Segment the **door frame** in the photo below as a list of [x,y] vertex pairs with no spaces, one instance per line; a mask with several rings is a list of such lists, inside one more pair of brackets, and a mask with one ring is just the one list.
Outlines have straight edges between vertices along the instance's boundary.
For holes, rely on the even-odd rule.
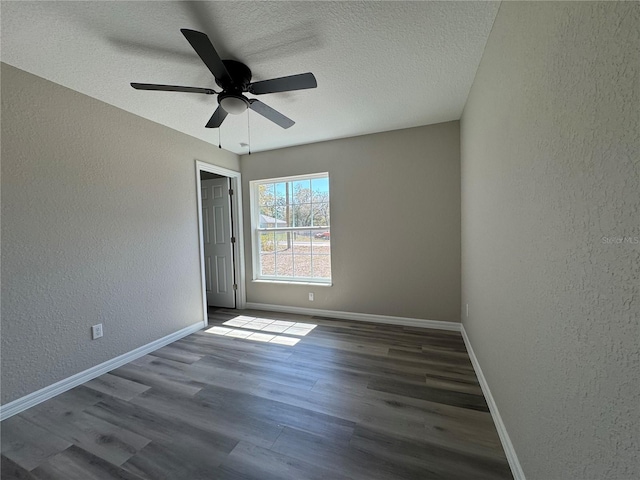
[[236,296],[236,309],[246,309],[246,301],[245,262],[243,230],[241,176],[239,172],[197,160],[195,160],[198,222],[199,246],[203,316],[203,323],[206,328],[208,324],[208,309],[206,293],[206,287],[204,253],[204,245],[202,207],[201,171],[217,174],[229,178],[233,194],[230,198],[232,221],[232,236],[236,239],[234,251],[234,278],[237,285]]

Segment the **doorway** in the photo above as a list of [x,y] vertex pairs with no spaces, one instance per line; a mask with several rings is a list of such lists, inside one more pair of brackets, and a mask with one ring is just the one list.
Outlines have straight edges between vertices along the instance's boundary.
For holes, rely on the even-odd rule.
[[202,162],[196,161],[196,169],[199,237],[204,324],[207,323],[208,307],[218,307],[244,309],[246,304],[246,297],[244,271],[244,258],[242,226],[241,189],[241,176],[238,172]]
[[208,172],[201,172],[202,217],[203,247],[205,274],[205,287],[208,307],[222,307],[236,309],[236,289],[234,265],[235,261],[235,239],[232,233],[232,221],[230,199],[232,192],[229,178]]

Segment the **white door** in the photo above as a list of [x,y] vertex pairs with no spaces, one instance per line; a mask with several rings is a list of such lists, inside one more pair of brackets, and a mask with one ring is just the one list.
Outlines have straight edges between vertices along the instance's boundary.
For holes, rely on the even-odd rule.
[[201,181],[204,255],[207,304],[213,306],[235,308],[234,265],[231,220],[229,179],[225,177]]

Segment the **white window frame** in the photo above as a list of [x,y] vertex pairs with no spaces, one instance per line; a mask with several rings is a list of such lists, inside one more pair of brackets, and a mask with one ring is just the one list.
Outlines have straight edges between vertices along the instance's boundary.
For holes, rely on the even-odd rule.
[[[331,231],[331,226],[280,227],[260,227],[258,220],[260,217],[260,206],[258,203],[258,185],[267,184],[289,182],[304,180],[312,180],[318,178],[326,178],[329,182],[329,210],[331,210],[331,195],[330,178],[328,172],[321,172],[319,173],[255,180],[249,182],[251,221],[252,255],[253,277],[253,281],[260,282],[275,283],[298,284],[328,286],[332,285],[332,277],[328,278],[308,277],[294,277],[274,276],[261,275],[260,237],[260,233],[273,231],[282,232],[307,231]],[[330,246],[330,259],[332,256]]]

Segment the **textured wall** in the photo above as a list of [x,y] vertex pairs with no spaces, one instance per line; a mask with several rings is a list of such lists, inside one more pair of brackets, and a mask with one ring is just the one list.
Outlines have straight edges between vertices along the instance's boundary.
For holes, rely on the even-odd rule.
[[[202,320],[197,220],[195,158],[238,170],[238,157],[210,145],[2,63],[2,367],[2,400],[3,404]],[[90,338],[90,325],[104,323],[104,337],[93,342]]]
[[469,303],[469,317],[462,319],[528,479],[640,479],[638,435],[640,426],[639,409],[640,226],[638,54],[640,19],[638,2],[534,2],[503,2],[461,120],[462,160],[462,235],[463,305]]
[[[288,148],[241,157],[245,218],[250,219],[248,182],[252,180],[328,171],[330,176],[332,263],[333,287],[316,287],[251,282],[251,235],[247,225],[245,231],[248,272],[247,301],[252,302],[447,321],[460,322],[460,183],[459,122],[450,122],[435,125]],[[307,294],[315,291],[315,301],[309,303]]]

